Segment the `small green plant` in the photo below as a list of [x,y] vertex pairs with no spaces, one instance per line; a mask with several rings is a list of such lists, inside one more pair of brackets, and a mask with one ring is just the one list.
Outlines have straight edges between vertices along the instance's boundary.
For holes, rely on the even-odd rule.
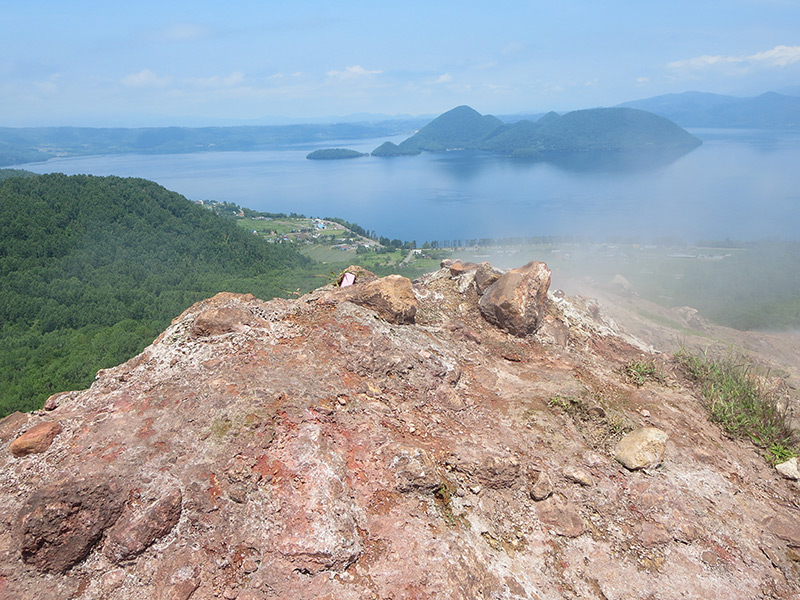
[[779,442],[773,442],[766,451],[768,460],[773,464],[778,464],[786,461],[798,455],[797,453],[793,448],[785,446],[785,445]]
[[572,396],[554,395],[548,401],[548,405],[554,408],[558,408],[568,413],[574,412],[581,404],[580,400]]
[[456,527],[465,523],[465,519],[461,516],[454,513],[451,502],[452,496],[455,492],[455,485],[451,482],[446,480],[442,480],[441,484],[433,493],[435,502],[438,509],[448,526]]
[[645,362],[632,362],[626,365],[623,370],[624,376],[632,383],[638,387],[642,386],[649,381],[661,381],[662,377],[657,368],[654,361],[647,361]]
[[687,377],[698,385],[711,417],[730,436],[749,440],[763,451],[765,457],[772,465],[787,460],[797,454],[797,436],[789,424],[787,412],[781,406],[775,394],[763,388],[750,365],[731,358],[725,359],[714,359],[682,350],[674,355]]

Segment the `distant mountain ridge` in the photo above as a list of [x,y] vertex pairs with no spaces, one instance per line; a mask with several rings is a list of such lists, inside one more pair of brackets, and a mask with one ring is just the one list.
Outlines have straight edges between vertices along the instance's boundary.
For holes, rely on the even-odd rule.
[[441,115],[399,145],[387,141],[372,152],[373,156],[411,155],[426,151],[435,152],[459,149],[481,150],[506,154],[512,156],[537,156],[551,152],[634,151],[653,149],[680,148],[691,149],[701,144],[699,140],[671,121],[648,112],[632,108],[601,108],[573,111],[562,116],[554,112],[546,114],[537,121],[523,120],[508,124],[491,115],[483,115],[468,106],[459,106]]
[[267,126],[177,127],[117,128],[59,127],[36,127],[18,128],[0,127],[0,166],[5,166],[42,161],[59,156],[76,156],[131,153],[152,154],[192,153],[206,151],[242,151],[295,148],[303,144],[316,144],[326,140],[363,139],[406,134],[425,124],[425,118],[378,122]]
[[624,103],[618,106],[645,110],[669,119],[684,127],[777,129],[800,128],[800,97],[785,95],[774,92],[767,92],[758,96],[747,98],[691,91],[679,94],[668,94]]

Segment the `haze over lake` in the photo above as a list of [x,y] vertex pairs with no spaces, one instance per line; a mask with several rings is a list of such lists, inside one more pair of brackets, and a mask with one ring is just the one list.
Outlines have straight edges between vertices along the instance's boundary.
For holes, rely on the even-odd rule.
[[[268,212],[295,212],[311,216],[338,216],[393,239],[424,241],[518,236],[577,235],[601,241],[621,237],[647,241],[674,236],[690,243],[704,239],[800,239],[800,133],[745,130],[692,130],[705,144],[678,158],[611,155],[569,155],[555,161],[523,161],[487,154],[461,151],[392,158],[365,157],[351,160],[309,161],[304,158],[313,147],[251,152],[211,152],[169,155],[115,155],[58,159],[20,167],[39,173],[54,172],[141,177],[155,181],[193,200],[221,200]],[[326,143],[368,152],[386,139]]]

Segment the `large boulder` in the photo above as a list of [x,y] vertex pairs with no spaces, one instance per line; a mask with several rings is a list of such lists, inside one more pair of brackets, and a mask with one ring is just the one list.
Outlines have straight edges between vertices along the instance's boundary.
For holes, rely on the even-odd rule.
[[63,573],[85,558],[100,539],[104,531],[114,523],[120,515],[125,501],[125,492],[118,482],[98,477],[82,477],[76,479],[64,480],[40,489],[28,498],[19,515],[21,534],[21,552],[23,561],[41,571]]
[[547,294],[550,283],[551,273],[545,263],[533,261],[522,267],[509,271],[488,287],[482,295],[478,305],[481,313],[487,321],[515,336],[522,337],[535,333],[541,325],[546,308]]
[[415,322],[415,317],[418,307],[418,303],[413,291],[411,282],[408,278],[398,275],[391,275],[361,284],[357,277],[355,285],[338,289],[335,293],[338,300],[346,300],[376,311],[386,321],[397,324],[409,324]]

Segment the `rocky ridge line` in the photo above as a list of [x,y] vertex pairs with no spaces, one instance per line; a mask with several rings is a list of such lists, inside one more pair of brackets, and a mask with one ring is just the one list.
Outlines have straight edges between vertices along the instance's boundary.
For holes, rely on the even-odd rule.
[[[221,293],[188,309],[146,350],[123,365],[100,372],[91,389],[53,396],[47,410],[0,420],[0,599],[100,599],[437,598],[794,598],[800,591],[797,483],[774,472],[750,446],[723,437],[665,358],[646,354],[647,346],[622,333],[598,307],[548,291],[549,271],[539,262],[508,272],[456,261],[413,283],[399,276],[379,279],[361,270],[353,287],[324,287],[297,300],[261,301],[251,296]],[[624,364],[643,358],[661,361],[664,379],[637,387],[622,375]]]

